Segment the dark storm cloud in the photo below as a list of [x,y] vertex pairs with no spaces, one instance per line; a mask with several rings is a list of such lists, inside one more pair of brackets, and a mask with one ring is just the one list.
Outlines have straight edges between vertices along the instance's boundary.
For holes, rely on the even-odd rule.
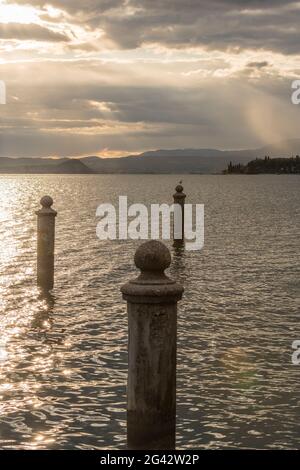
[[1,24],[0,22],[0,39],[23,40],[33,40],[40,41],[55,42],[68,41],[68,37],[60,33],[55,32],[36,24],[23,24],[15,23]]
[[20,4],[31,5],[39,7],[44,7],[50,5],[56,8],[65,10],[70,13],[75,13],[80,11],[89,12],[97,12],[102,13],[106,11],[116,7],[121,6],[127,1],[125,0],[73,0],[13,0],[7,3],[16,3]]
[[[153,9],[159,11],[160,9],[172,11],[170,9],[185,10],[190,10],[209,9],[213,10],[216,6],[223,7],[238,7],[242,9],[265,8],[296,3],[295,0],[215,0],[128,0],[85,0],[84,2],[81,0],[17,0],[17,3],[22,4],[28,4],[42,7],[46,5],[50,5],[70,11],[81,11],[90,10],[95,11],[97,10],[103,12],[121,6],[133,6],[147,10],[151,10]],[[16,3],[16,0],[9,2],[12,3]]]
[[178,0],[168,0],[161,2],[154,0],[130,1],[130,4],[139,7],[143,6],[143,10],[137,10],[135,15],[125,16],[103,17],[104,29],[111,38],[120,46],[127,48],[137,47],[144,43],[155,42],[173,47],[204,46],[208,48],[225,50],[230,48],[249,49],[257,49],[261,48],[290,53],[299,53],[299,42],[298,26],[300,18],[300,9],[293,9],[293,2],[266,1],[262,2],[217,1],[213,0],[208,2],[189,0],[182,2]]
[[266,0],[262,1],[254,0],[243,1],[239,0],[109,0],[87,0],[83,2],[78,0],[72,1],[68,0],[22,0],[17,3],[27,3],[44,7],[49,4],[66,11],[72,16],[71,21],[83,24],[95,30],[99,28],[104,29],[106,36],[122,48],[135,48],[148,43],[158,43],[171,47],[203,46],[212,49],[246,48],[267,49],[286,53],[297,54],[300,50],[298,26],[300,19],[300,8],[296,1]]

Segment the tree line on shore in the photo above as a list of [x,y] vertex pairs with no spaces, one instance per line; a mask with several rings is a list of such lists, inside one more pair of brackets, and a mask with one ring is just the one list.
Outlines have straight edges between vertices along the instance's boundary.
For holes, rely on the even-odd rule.
[[230,162],[226,170],[223,171],[223,174],[259,174],[263,173],[278,174],[300,174],[300,158],[298,154],[296,157],[286,158],[270,158],[268,155],[263,158],[257,158],[249,162],[245,165],[241,164],[234,164]]

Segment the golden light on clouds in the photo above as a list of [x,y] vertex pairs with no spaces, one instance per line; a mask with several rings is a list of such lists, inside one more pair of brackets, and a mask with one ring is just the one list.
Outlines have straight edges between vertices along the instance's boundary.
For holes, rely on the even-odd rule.
[[[257,147],[275,138],[295,134],[300,108],[291,108],[290,95],[291,82],[300,76],[300,57],[298,32],[299,2],[288,1],[281,5],[275,0],[258,8],[254,5],[245,7],[243,1],[225,2],[200,0],[189,6],[176,0],[162,2],[110,0],[85,2],[60,0],[0,0],[0,79],[7,81],[8,105],[1,109],[0,137],[1,141],[0,152],[1,156],[80,156],[88,154],[103,156],[124,155],[157,148],[200,147],[237,148]],[[264,130],[265,117],[271,109],[276,111],[277,118]],[[176,8],[169,8],[173,1]]]

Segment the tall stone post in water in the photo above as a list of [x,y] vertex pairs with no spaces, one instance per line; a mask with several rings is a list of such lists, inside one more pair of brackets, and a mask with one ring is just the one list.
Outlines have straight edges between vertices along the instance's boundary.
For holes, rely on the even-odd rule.
[[40,201],[42,208],[36,212],[37,218],[37,285],[46,291],[53,289],[54,283],[54,255],[55,233],[55,219],[57,212],[52,209],[53,199],[49,196],[44,196]]
[[176,413],[176,352],[177,320],[177,302],[182,298],[183,288],[174,281],[167,277],[163,271],[171,265],[171,256],[167,247],[159,241],[150,241],[143,244],[137,249],[134,260],[136,267],[141,270],[139,277],[123,286],[121,290],[124,298],[128,304],[129,348],[128,355],[127,422],[127,440],[129,449],[175,449]]
[[[183,191],[183,189],[184,189],[180,181],[180,184],[176,186],[175,191],[176,191],[174,195],[173,194],[174,204],[179,204],[181,207],[182,221],[181,234],[181,238],[175,238],[176,231],[175,229],[176,227],[175,220],[174,218],[173,230],[174,244],[183,243],[184,239],[184,215],[185,217],[184,211],[184,207],[185,203],[186,195]],[[175,215],[174,213],[174,217],[175,219]]]

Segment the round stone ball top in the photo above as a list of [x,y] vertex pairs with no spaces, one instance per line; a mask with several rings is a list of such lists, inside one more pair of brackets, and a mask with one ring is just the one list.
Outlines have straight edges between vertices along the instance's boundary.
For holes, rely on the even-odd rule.
[[180,183],[179,185],[177,185],[175,189],[177,191],[175,192],[182,193],[184,188],[183,187]]
[[53,204],[53,199],[49,196],[45,196],[41,198],[40,203],[43,207],[44,208],[50,208]]
[[152,240],[142,244],[137,250],[135,254],[134,260],[136,267],[143,271],[155,271],[162,272],[170,266],[171,262],[171,255],[169,249],[161,242],[157,240]]

